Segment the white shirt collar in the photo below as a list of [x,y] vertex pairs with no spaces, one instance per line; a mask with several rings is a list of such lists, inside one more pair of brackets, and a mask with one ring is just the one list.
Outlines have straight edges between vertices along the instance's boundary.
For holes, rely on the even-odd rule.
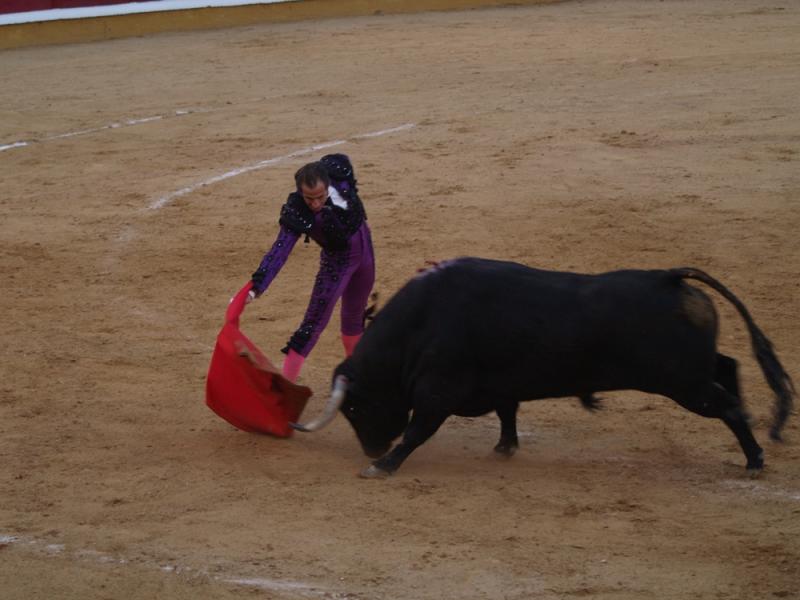
[[347,210],[348,208],[348,204],[347,200],[340,195],[337,189],[332,186],[328,186],[328,193],[331,200],[334,205]]

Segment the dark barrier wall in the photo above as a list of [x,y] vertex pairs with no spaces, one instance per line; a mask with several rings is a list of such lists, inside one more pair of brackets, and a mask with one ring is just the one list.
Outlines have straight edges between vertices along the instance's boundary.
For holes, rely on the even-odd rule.
[[11,13],[54,9],[106,5],[119,4],[133,2],[149,2],[158,0],[0,0],[0,13]]

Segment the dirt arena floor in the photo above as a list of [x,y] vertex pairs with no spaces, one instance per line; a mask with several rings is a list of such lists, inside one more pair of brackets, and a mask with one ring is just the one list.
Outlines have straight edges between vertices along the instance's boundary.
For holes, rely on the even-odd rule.
[[[768,466],[758,479],[747,476],[739,446],[724,425],[688,413],[667,399],[633,392],[606,393],[603,412],[591,414],[572,399],[526,403],[520,411],[521,449],[510,461],[491,456],[500,429],[496,418],[452,419],[387,481],[364,480],[355,476],[368,463],[344,419],[317,434],[281,439],[237,432],[204,405],[205,370],[230,296],[244,284],[275,237],[277,215],[298,166],[331,150],[312,148],[327,143],[353,157],[375,240],[378,268],[376,287],[385,299],[428,261],[475,254],[541,267],[594,273],[617,268],[693,266],[707,270],[739,295],[774,344],[786,370],[800,382],[800,119],[800,4],[784,0],[609,0],[443,13],[330,20],[0,52],[0,146],[18,145],[0,151],[0,254],[2,334],[0,394],[0,595],[3,599],[300,598],[357,599],[800,599],[800,432],[795,414],[782,445],[767,440],[773,398],[753,358],[741,318],[712,291],[721,315],[720,347],[740,360],[743,389]],[[245,311],[241,328],[274,359],[302,316],[317,265],[317,248],[300,244],[268,293]],[[317,414],[341,354],[336,315],[300,378],[315,391],[306,414]]]

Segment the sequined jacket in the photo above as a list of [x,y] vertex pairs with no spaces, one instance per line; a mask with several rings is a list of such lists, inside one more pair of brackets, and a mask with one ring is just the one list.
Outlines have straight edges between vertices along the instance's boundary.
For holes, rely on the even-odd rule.
[[300,235],[309,236],[323,248],[330,251],[344,250],[347,246],[349,238],[356,232],[366,218],[365,210],[357,192],[349,187],[347,182],[336,182],[332,185],[346,205],[338,203],[329,197],[320,212],[316,216],[308,207],[300,193],[294,192],[289,195],[281,210],[279,221],[280,225]]
[[337,253],[347,249],[350,237],[359,229],[366,219],[366,212],[355,188],[351,188],[346,181],[331,182],[339,196],[335,201],[329,196],[321,211],[315,214],[309,209],[300,193],[296,192],[289,194],[286,203],[282,206],[279,219],[280,231],[270,250],[266,253],[258,268],[252,275],[253,289],[256,295],[261,295],[267,288],[285,263],[300,236],[305,235],[307,240],[312,239],[328,253]]

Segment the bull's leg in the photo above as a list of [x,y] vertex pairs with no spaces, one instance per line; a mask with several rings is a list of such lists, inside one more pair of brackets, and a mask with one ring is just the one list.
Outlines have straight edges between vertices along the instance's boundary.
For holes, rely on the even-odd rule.
[[739,397],[731,393],[719,383],[714,382],[707,387],[705,392],[691,397],[689,400],[676,399],[681,405],[695,413],[708,418],[717,418],[723,421],[734,434],[739,442],[747,460],[746,468],[751,471],[757,471],[763,469],[763,450],[756,441],[751,430],[747,414]]
[[[741,398],[738,374],[738,364],[736,360],[728,356],[718,353],[716,358],[715,383],[722,387],[723,391],[717,391],[717,395],[726,395],[726,399],[730,407],[727,412],[732,413],[731,417],[722,419],[734,433],[748,458],[747,469],[760,470],[763,466],[763,451],[754,440],[749,424],[749,416],[742,402]],[[749,455],[747,448],[751,448]]]
[[721,418],[734,434],[739,442],[747,459],[746,469],[750,471],[760,471],[764,467],[763,449],[759,446],[754,437],[751,430],[746,413],[742,410],[737,410],[735,414],[726,415]]
[[739,387],[738,372],[738,364],[736,360],[723,354],[718,353],[716,358],[715,381],[723,387],[728,392],[738,398],[741,398]]
[[382,457],[373,462],[371,466],[361,472],[361,477],[374,478],[386,477],[397,470],[404,461],[414,450],[425,442],[439,429],[450,413],[438,412],[431,412],[417,409],[415,410],[399,444]]
[[515,453],[519,446],[518,441],[516,417],[519,405],[519,402],[510,402],[497,407],[496,411],[501,423],[501,432],[499,441],[494,448],[494,452],[510,457]]

